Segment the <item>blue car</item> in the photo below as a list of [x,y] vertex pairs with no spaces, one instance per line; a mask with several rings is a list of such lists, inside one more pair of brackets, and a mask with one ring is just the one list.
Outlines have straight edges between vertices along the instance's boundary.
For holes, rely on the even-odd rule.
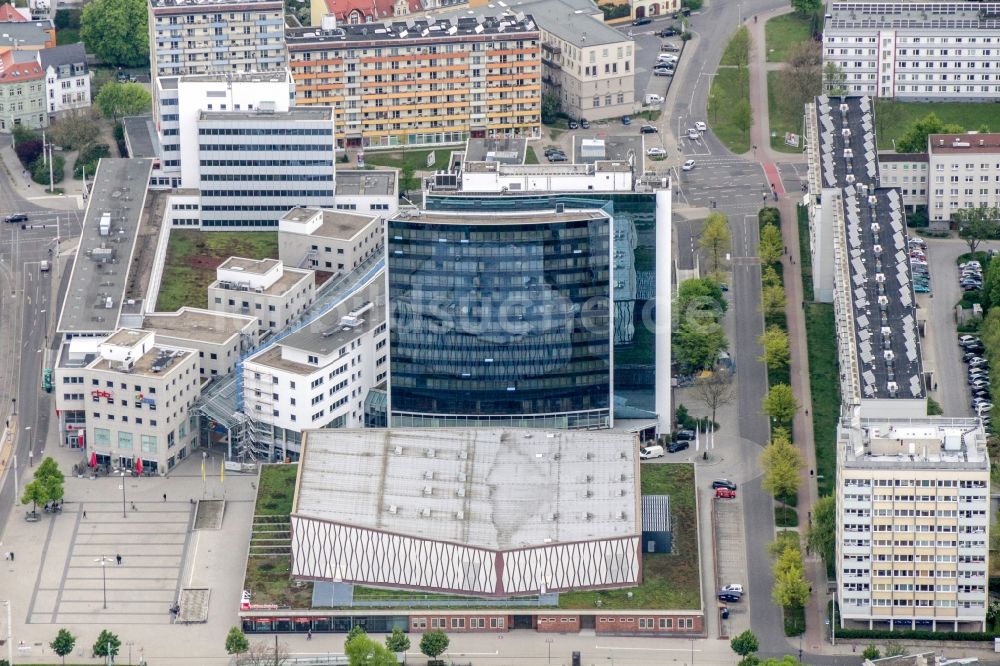
[[630,116],[627,115],[622,117],[622,121],[623,125],[627,126],[631,124],[631,120]]

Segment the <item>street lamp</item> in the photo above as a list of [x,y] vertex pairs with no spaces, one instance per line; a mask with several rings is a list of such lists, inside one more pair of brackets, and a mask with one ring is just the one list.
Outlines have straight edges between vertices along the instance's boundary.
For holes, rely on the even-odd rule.
[[125,488],[126,470],[122,469],[120,473],[121,477],[122,501],[123,518],[127,518],[126,507],[126,492]]
[[546,638],[546,642],[548,645],[548,663],[551,664],[551,646],[553,642],[553,638]]
[[7,636],[6,640],[8,648],[8,663],[13,664],[13,646],[12,641],[11,604],[11,600],[5,600],[0,602],[6,606],[7,618]]
[[93,561],[101,563],[102,573],[103,604],[103,609],[107,609],[106,584],[106,564],[112,561],[111,558],[103,555]]

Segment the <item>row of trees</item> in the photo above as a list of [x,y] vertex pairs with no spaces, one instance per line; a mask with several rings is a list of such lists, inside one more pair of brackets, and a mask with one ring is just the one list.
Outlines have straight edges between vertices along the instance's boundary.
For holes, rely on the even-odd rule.
[[772,599],[775,604],[785,609],[800,609],[807,603],[811,592],[810,586],[806,578],[804,564],[799,542],[798,533],[789,531],[779,532],[779,538],[768,547],[774,560],[772,567],[772,571],[774,578],[774,586],[772,590]]
[[[121,639],[114,633],[105,629],[100,634],[93,645],[92,650],[95,657],[115,657],[121,649]],[[65,628],[60,628],[55,637],[48,645],[59,658],[65,663],[65,657],[75,649],[77,637]]]
[[[411,646],[410,638],[400,629],[394,629],[385,639],[384,645],[369,637],[362,627],[355,625],[348,634],[345,643],[345,653],[351,666],[398,666],[398,655],[409,650]],[[244,666],[272,666],[282,663],[288,656],[280,654],[281,648],[277,645],[273,647],[263,643],[252,646],[246,636],[238,626],[233,626],[226,637],[225,646],[227,653],[235,656],[238,663]],[[450,641],[446,634],[438,629],[423,633],[419,646],[420,651],[431,660],[435,660],[448,649]]]

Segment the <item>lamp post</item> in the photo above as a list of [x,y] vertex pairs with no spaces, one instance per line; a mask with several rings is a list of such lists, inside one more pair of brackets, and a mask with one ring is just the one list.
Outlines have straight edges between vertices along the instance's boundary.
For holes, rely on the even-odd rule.
[[7,633],[6,642],[8,647],[7,654],[7,659],[8,663],[13,664],[13,646],[12,641],[11,604],[11,600],[5,600],[1,602],[6,606],[7,624]]
[[123,518],[127,518],[126,507],[126,492],[125,488],[126,470],[122,469],[120,473],[121,477],[122,501]]
[[548,649],[548,663],[551,664],[551,646],[553,642],[553,638],[546,638],[546,641]]
[[106,564],[111,561],[111,558],[103,555],[93,561],[101,563],[102,573],[103,606],[104,610],[107,608],[106,587]]

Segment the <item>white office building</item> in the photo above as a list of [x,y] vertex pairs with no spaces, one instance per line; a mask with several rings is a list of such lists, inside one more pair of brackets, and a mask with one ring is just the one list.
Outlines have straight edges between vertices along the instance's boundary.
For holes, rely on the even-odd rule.
[[928,136],[928,147],[929,175],[932,180],[927,201],[929,217],[931,221],[947,221],[959,210],[976,207],[1000,208],[1000,133],[983,134],[935,135]]
[[273,334],[282,330],[296,320],[313,302],[315,295],[315,275],[313,271],[286,267],[276,259],[258,260],[231,256],[216,269],[217,279],[208,286],[208,302],[210,311],[246,315],[256,318],[259,330]]
[[828,5],[823,37],[824,65],[834,63],[843,73],[842,85],[848,95],[910,100],[946,101],[985,101],[1000,98],[1000,2],[835,2]]

